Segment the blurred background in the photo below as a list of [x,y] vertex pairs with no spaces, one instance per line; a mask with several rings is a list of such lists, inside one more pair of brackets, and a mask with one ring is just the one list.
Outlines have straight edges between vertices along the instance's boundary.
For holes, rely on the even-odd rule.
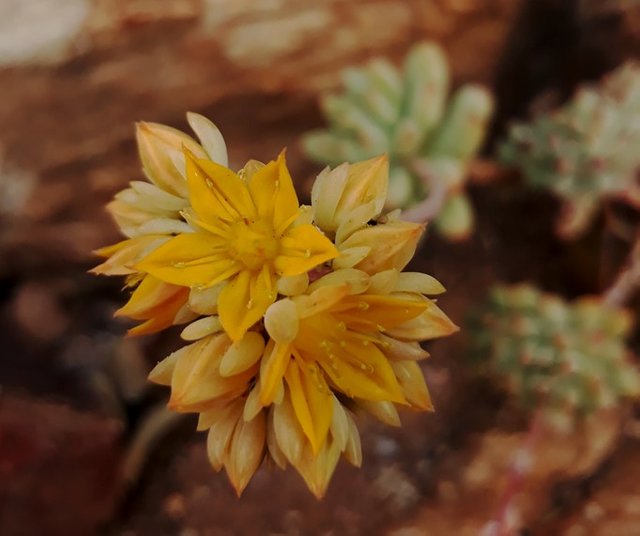
[[[490,333],[491,323],[467,325],[468,313],[479,308],[493,284],[525,282],[566,299],[600,294],[614,283],[634,242],[635,207],[619,202],[631,186],[616,189],[613,203],[594,208],[570,239],[555,229],[565,201],[583,207],[570,193],[524,186],[530,173],[520,165],[523,157],[497,158],[498,148],[510,135],[510,124],[561,109],[584,84],[592,84],[640,53],[640,2],[625,0],[0,0],[0,532],[4,535],[80,535],[391,534],[396,536],[489,534],[640,535],[640,424],[631,405],[617,393],[563,433],[537,440],[536,411],[513,402],[520,393],[501,387],[501,371],[479,375],[466,358],[475,332]],[[199,112],[213,120],[225,136],[233,168],[252,158],[268,161],[286,146],[291,170],[304,200],[322,159],[299,141],[306,132],[325,126],[323,97],[343,88],[343,70],[382,55],[398,67],[414,45],[427,40],[439,45],[447,55],[452,89],[472,83],[487,87],[494,104],[475,155],[465,170],[466,194],[476,216],[462,240],[430,231],[411,267],[435,275],[448,289],[440,305],[462,329],[460,334],[427,347],[433,356],[423,365],[436,407],[435,414],[402,414],[402,429],[362,419],[364,462],[362,470],[340,464],[323,502],[315,501],[295,472],[262,468],[239,501],[223,474],[213,473],[206,458],[205,435],[196,433],[194,419],[170,415],[163,409],[167,391],[146,384],[148,370],[178,345],[176,332],[125,340],[127,324],[111,316],[124,302],[121,281],[85,273],[97,262],[91,251],[121,239],[103,206],[130,181],[143,178],[133,137],[136,120],[159,122],[187,131],[185,111]],[[640,93],[636,91],[623,115],[634,133],[640,123]],[[639,145],[626,150],[635,183]],[[638,338],[629,327],[624,333],[633,352]],[[535,304],[532,353],[539,347]],[[515,455],[524,453],[531,464],[514,464]],[[491,336],[479,356],[489,361]],[[636,374],[620,368],[619,377]],[[583,408],[577,394],[572,407]]]

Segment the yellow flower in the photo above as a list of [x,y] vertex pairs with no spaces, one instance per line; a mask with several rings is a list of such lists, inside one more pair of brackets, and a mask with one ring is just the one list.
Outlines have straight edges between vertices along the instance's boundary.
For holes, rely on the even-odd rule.
[[184,323],[194,318],[186,308],[188,291],[183,288],[163,282],[139,272],[135,267],[140,260],[169,239],[171,234],[191,230],[180,214],[188,205],[187,190],[182,149],[186,147],[201,157],[207,157],[226,165],[227,159],[226,146],[217,128],[207,119],[197,114],[188,113],[187,118],[190,125],[199,138],[201,145],[189,136],[170,127],[153,123],[139,123],[136,127],[136,137],[145,175],[152,182],[136,181],[130,183],[130,187],[117,194],[107,208],[125,235],[131,238],[96,251],[97,255],[107,258],[105,262],[90,271],[102,275],[130,275],[128,286],[132,287],[138,285],[127,304],[117,312],[117,316],[127,316],[145,322],[128,331],[130,335],[142,335],[159,331],[174,324]]
[[149,376],[151,381],[171,387],[168,405],[175,412],[198,413],[198,430],[208,430],[207,451],[214,470],[225,469],[239,496],[266,456],[282,468],[292,464],[317,498],[323,496],[341,455],[358,467],[362,460],[360,437],[352,411],[360,408],[389,425],[400,425],[398,406],[431,411],[431,400],[418,360],[428,357],[419,342],[447,335],[458,329],[428,296],[439,294],[445,289],[430,275],[402,272],[415,251],[424,226],[399,220],[396,213],[381,215],[387,193],[387,156],[322,172],[312,190],[312,207],[300,207],[283,154],[265,165],[251,160],[237,174],[228,168],[226,146],[217,128],[203,117],[189,113],[188,120],[200,141],[162,124],[139,123],[137,130],[139,153],[148,182],[132,182],[108,207],[127,239],[96,252],[106,260],[93,273],[125,276],[133,291],[129,300],[116,314],[142,321],[130,334],[150,333],[175,324],[187,324],[180,335],[187,344],[158,363]]
[[[447,335],[458,329],[435,305],[412,287],[405,291],[407,280],[394,270],[389,273],[386,294],[369,292],[382,288],[381,281],[374,281],[364,272],[352,269],[330,273],[312,284],[310,294],[278,301],[269,308],[265,316],[265,327],[273,342],[268,345],[261,366],[260,380],[261,386],[260,400],[263,407],[272,404],[284,381],[291,394],[291,401],[301,427],[316,455],[325,441],[332,421],[332,393],[336,391],[349,398],[371,402],[384,402],[414,405],[426,409],[429,405],[426,386],[418,385],[410,366],[392,366],[387,352],[398,349],[393,343],[400,333],[405,340],[421,340]],[[434,279],[430,291],[441,291]]]
[[337,256],[336,247],[312,224],[295,225],[300,213],[298,201],[283,153],[277,159],[257,169],[246,179],[210,160],[198,159],[187,152],[187,181],[192,212],[187,216],[195,231],[180,234],[159,247],[138,264],[136,268],[169,283],[195,288],[211,287],[221,283],[225,284],[218,297],[219,316],[223,327],[233,340],[239,340],[247,330],[261,318],[266,310],[276,300],[278,279],[283,276],[294,276],[305,273],[320,264]]

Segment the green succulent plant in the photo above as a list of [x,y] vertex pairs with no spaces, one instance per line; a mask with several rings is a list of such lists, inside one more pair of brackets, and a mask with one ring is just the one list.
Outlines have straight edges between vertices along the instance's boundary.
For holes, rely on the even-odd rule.
[[[448,102],[449,71],[445,54],[437,44],[422,43],[413,47],[406,57],[402,71],[383,58],[375,58],[362,68],[348,68],[343,73],[344,91],[340,94],[322,97],[321,106],[328,123],[327,128],[309,132],[302,138],[302,146],[307,155],[317,162],[333,166],[345,161],[354,162],[368,159],[387,152],[390,160],[390,178],[388,208],[409,208],[432,196],[427,217],[435,216],[436,226],[444,236],[453,239],[465,238],[473,227],[473,211],[464,189],[468,165],[478,150],[484,138],[493,107],[492,97],[486,89],[476,84],[465,85],[457,90]],[[421,213],[417,208],[414,215],[419,220]]]
[[560,423],[572,422],[597,410],[617,406],[623,398],[640,396],[640,375],[624,342],[631,326],[631,316],[626,311],[606,306],[599,298],[591,297],[582,298],[570,303],[557,296],[541,292],[533,286],[523,285],[509,287],[497,286],[492,289],[486,302],[471,318],[468,326],[471,339],[472,356],[488,375],[497,378],[525,409],[541,409],[550,419]]
[[518,123],[511,128],[508,138],[499,149],[499,158],[505,163],[519,168],[528,183],[533,187],[549,189],[564,201],[565,209],[558,228],[561,234],[568,237],[576,236],[586,229],[604,198],[622,199],[636,206],[640,206],[640,190],[637,183],[637,174],[640,162],[640,66],[629,62],[617,69],[598,86],[585,86],[579,89],[571,101],[561,108],[538,117],[530,123]]

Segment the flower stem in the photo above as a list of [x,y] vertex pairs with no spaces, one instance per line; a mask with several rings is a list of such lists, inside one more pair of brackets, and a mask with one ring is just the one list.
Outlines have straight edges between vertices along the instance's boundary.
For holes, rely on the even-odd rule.
[[428,193],[426,198],[416,205],[407,210],[403,211],[402,216],[403,220],[415,222],[426,222],[435,218],[441,210],[447,198],[448,188],[446,184],[443,180],[439,180],[431,171],[427,161],[420,159],[413,161],[411,168],[414,173],[419,177]]
[[519,533],[520,521],[516,503],[516,499],[523,489],[527,476],[531,471],[535,461],[535,451],[541,435],[543,419],[541,410],[537,410],[532,417],[528,431],[520,447],[515,454],[508,471],[507,483],[501,498],[495,518],[483,528],[481,536],[512,536]]
[[619,307],[629,300],[632,295],[640,284],[640,235],[636,235],[635,241],[630,253],[625,267],[620,273],[614,282],[604,293],[602,297],[603,303],[612,307]]

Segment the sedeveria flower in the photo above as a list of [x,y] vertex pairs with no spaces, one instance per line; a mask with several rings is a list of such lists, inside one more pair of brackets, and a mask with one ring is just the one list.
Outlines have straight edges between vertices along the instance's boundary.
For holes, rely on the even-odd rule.
[[193,226],[194,232],[181,233],[156,249],[138,264],[137,268],[169,283],[194,288],[205,288],[225,283],[218,297],[220,321],[225,330],[234,341],[241,339],[245,332],[263,316],[266,310],[276,299],[278,279],[282,276],[295,276],[305,273],[338,254],[334,245],[314,225],[297,222],[301,212],[283,152],[277,159],[259,168],[246,180],[232,171],[210,160],[198,159],[188,152],[186,167],[190,202],[193,211],[186,216]]
[[138,137],[145,171],[154,184],[133,187],[110,208],[129,239],[99,251],[106,261],[93,271],[109,275],[124,275],[134,290],[128,303],[116,313],[143,321],[132,333],[147,333],[178,323],[187,323],[180,335],[187,344],[159,362],[150,375],[150,380],[170,387],[169,408],[181,413],[199,413],[198,430],[208,430],[207,452],[214,470],[224,469],[239,495],[266,457],[282,468],[293,464],[317,498],[324,494],[341,455],[357,467],[363,461],[355,415],[362,410],[391,425],[400,425],[398,406],[431,411],[432,403],[418,360],[428,357],[419,342],[451,334],[458,329],[429,297],[445,292],[441,284],[426,274],[402,272],[413,255],[425,226],[401,221],[397,214],[381,214],[387,193],[388,163],[386,156],[321,172],[312,190],[312,207],[300,207],[283,154],[265,165],[252,160],[237,173],[227,168],[225,145],[214,126],[198,116],[188,117],[203,146],[168,127],[153,126],[153,135]]

